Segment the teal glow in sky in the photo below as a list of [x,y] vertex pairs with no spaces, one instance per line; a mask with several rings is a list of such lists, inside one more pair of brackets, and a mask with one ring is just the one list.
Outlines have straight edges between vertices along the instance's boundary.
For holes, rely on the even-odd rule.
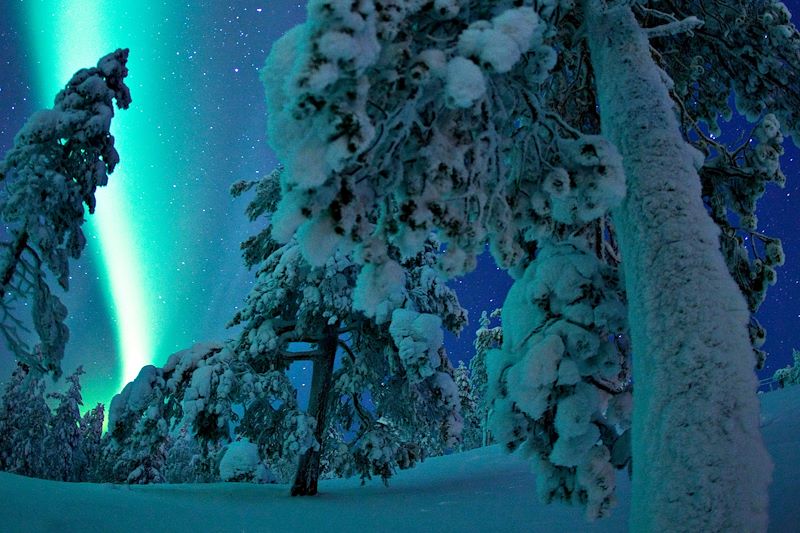
[[[135,217],[136,209],[132,201],[131,181],[134,177],[148,174],[143,166],[146,161],[126,157],[111,179],[111,186],[97,191],[99,209],[89,220],[87,231],[94,243],[89,249],[102,267],[107,304],[117,323],[117,347],[120,358],[120,384],[133,379],[142,366],[151,362],[154,351],[150,317],[154,311],[146,296],[148,288],[144,282],[147,272],[141,268],[145,256],[141,240],[134,236],[144,230]],[[29,41],[37,68],[36,82],[38,102],[42,107],[50,105],[55,94],[79,67],[92,65],[105,53],[125,44],[117,43],[120,39],[106,31],[111,22],[104,13],[111,12],[112,2],[101,0],[84,0],[67,4],[55,0],[28,3]],[[113,130],[120,153],[145,152],[144,139],[146,128],[141,122],[142,114],[118,113]],[[149,86],[140,56],[133,55],[130,64],[131,71],[137,73],[129,83],[137,83],[144,87]],[[146,105],[148,92],[140,89],[137,93],[137,105]],[[140,32],[148,24],[141,16],[130,26]],[[138,48],[144,49],[148,44],[142,39],[135,39]]]
[[[163,364],[169,355],[196,342],[227,339],[234,334],[224,328],[245,295],[255,275],[242,266],[238,243],[256,230],[244,218],[245,200],[232,201],[227,190],[235,180],[258,178],[277,164],[266,143],[263,89],[257,74],[274,40],[304,17],[306,3],[287,0],[175,1],[161,0],[28,0],[4,2],[0,15],[0,156],[11,146],[14,134],[34,110],[51,104],[56,93],[77,69],[94,65],[99,57],[119,47],[130,48],[129,79],[133,102],[129,110],[117,113],[112,128],[122,160],[106,188],[98,191],[98,208],[87,226],[89,244],[81,261],[71,263],[71,290],[64,298],[70,313],[71,338],[62,367],[69,374],[80,364],[87,368],[82,380],[86,407],[105,402],[146,363]],[[768,329],[769,373],[790,361],[791,347],[800,347],[797,304],[800,284],[800,236],[795,222],[800,200],[799,158],[789,145],[783,164],[789,180],[786,190],[769,189],[762,217],[765,231],[783,238],[788,263],[779,273],[779,283],[770,290],[761,320]],[[477,272],[455,286],[472,319],[502,303],[508,281],[489,261],[482,261]],[[467,359],[472,355],[472,325],[457,341],[447,340],[452,360]],[[0,382],[9,375],[14,360],[0,352]]]
[[[235,6],[209,2],[176,3],[121,0],[34,0],[17,4],[0,24],[0,32],[13,30],[17,44],[3,35],[3,47],[17,46],[7,54],[20,60],[27,95],[19,96],[27,108],[17,124],[9,124],[0,151],[10,147],[10,138],[34,109],[51,106],[56,93],[78,68],[93,66],[101,56],[120,47],[130,48],[128,84],[134,100],[129,110],[117,112],[111,128],[122,160],[105,188],[98,190],[96,211],[85,227],[89,243],[81,261],[72,265],[71,290],[63,298],[70,311],[71,340],[62,366],[67,374],[81,363],[88,369],[83,379],[85,408],[108,400],[146,364],[163,364],[170,354],[201,341],[220,340],[234,335],[224,328],[246,293],[253,275],[242,266],[238,243],[254,230],[243,217],[244,202],[230,199],[228,186],[238,179],[254,179],[276,165],[264,139],[265,119],[262,87],[257,74],[273,40],[299,20],[305,10],[282,0],[265,9],[262,2],[240,2]],[[5,357],[0,366],[4,376],[10,368]],[[0,76],[0,91],[7,90],[6,76]],[[6,102],[7,93],[0,92],[0,105]]]

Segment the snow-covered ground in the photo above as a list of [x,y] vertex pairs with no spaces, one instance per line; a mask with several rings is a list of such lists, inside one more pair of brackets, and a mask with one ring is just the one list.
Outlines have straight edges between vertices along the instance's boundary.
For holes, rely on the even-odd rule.
[[[225,531],[269,532],[274,531],[340,531],[513,532],[617,532],[626,530],[630,484],[624,475],[619,476],[619,504],[611,518],[592,523],[585,522],[579,509],[558,505],[542,506],[535,497],[534,479],[525,460],[506,455],[494,447],[429,460],[416,468],[398,473],[386,489],[377,479],[361,487],[357,479],[324,481],[320,485],[321,494],[313,498],[290,498],[287,486],[239,484],[128,486],[66,483],[38,480],[0,473],[0,531],[8,533],[57,532],[190,531],[194,533]],[[776,466],[770,493],[770,531],[783,533],[800,532],[800,385],[762,395],[763,434]]]

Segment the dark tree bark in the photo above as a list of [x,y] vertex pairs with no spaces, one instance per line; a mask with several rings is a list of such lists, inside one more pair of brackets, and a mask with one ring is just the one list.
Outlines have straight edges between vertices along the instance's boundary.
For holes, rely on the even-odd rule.
[[27,246],[29,237],[27,231],[20,234],[17,238],[12,251],[11,258],[2,274],[0,281],[0,288],[3,292],[0,294],[0,298],[5,297],[6,289],[17,270],[17,265],[19,264],[22,254]]
[[324,444],[323,440],[327,423],[329,408],[334,362],[338,344],[338,326],[326,326],[323,339],[318,343],[319,355],[313,358],[313,370],[308,409],[308,415],[317,420],[314,435],[319,445],[318,449],[311,448],[301,455],[298,465],[295,480],[291,489],[291,496],[309,496],[317,494],[318,479],[321,473],[320,461]]

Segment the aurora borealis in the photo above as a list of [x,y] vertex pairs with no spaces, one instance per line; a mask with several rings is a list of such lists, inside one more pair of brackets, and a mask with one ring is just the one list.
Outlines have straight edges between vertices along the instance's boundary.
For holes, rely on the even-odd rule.
[[[128,176],[150,176],[140,168],[142,160],[132,160],[121,165],[113,179],[114,186],[98,190],[98,204],[103,207],[89,221],[89,231],[99,245],[90,247],[96,263],[102,269],[100,277],[108,306],[117,325],[118,349],[121,361],[121,376],[124,381],[135,377],[138,368],[149,362],[148,354],[153,350],[151,334],[147,326],[150,309],[145,301],[143,271],[134,266],[141,264],[144,256],[140,242],[133,238],[134,232],[146,229],[129,215],[135,211],[127,201],[133,191]],[[75,65],[91,65],[103,50],[112,49],[114,39],[104,31],[107,23],[103,14],[108,12],[108,6],[103,6],[104,2],[92,0],[81,6],[76,3],[59,10],[59,2],[51,1],[28,7],[26,13],[29,23],[27,35],[37,66],[36,84],[38,100],[45,104],[75,69]],[[142,133],[146,132],[145,125],[138,123],[141,116],[133,115],[133,121],[118,115],[115,131],[119,151],[136,152],[144,149]],[[146,71],[138,78],[147,86]],[[140,27],[134,27],[140,33]]]
[[[64,300],[70,311],[71,341],[62,367],[67,374],[83,363],[88,373],[83,377],[85,408],[108,400],[147,363],[162,364],[168,355],[195,342],[222,339],[232,334],[224,328],[243,298],[253,277],[240,260],[239,242],[254,231],[243,215],[245,201],[231,199],[227,190],[235,180],[256,178],[277,164],[265,141],[265,105],[258,73],[273,41],[304,17],[304,3],[281,0],[218,2],[135,2],[128,0],[0,0],[0,156],[11,146],[13,136],[33,110],[51,105],[54,95],[78,68],[93,66],[99,57],[119,47],[130,47],[129,80],[133,101],[130,110],[118,112],[112,126],[122,160],[105,189],[99,190],[96,214],[89,218],[87,251],[80,262],[72,264],[72,287]],[[762,204],[761,229],[783,239],[788,263],[778,271],[778,286],[772,287],[760,318],[768,330],[769,374],[791,360],[791,347],[800,347],[800,237],[796,221],[800,203],[800,167],[796,150],[788,140],[783,165],[789,181],[786,190],[771,188]],[[486,260],[475,274],[455,283],[463,304],[470,312],[471,324],[459,342],[448,341],[452,360],[468,359],[480,310],[500,306],[509,281]],[[12,362],[0,346],[0,382],[9,374]]]
[[[251,274],[241,265],[238,244],[251,230],[243,215],[244,201],[233,201],[226,190],[234,180],[254,178],[275,166],[264,140],[262,89],[257,74],[272,41],[297,21],[303,9],[262,9],[263,3],[242,2],[233,7],[203,3],[187,4],[98,0],[83,0],[67,3],[51,0],[38,0],[15,3],[3,25],[3,58],[14,62],[19,76],[8,80],[9,70],[3,72],[0,97],[5,108],[14,99],[26,99],[12,118],[4,115],[0,150],[5,151],[27,116],[35,109],[51,105],[55,94],[78,68],[93,66],[99,57],[118,47],[131,48],[129,82],[134,102],[129,110],[117,113],[112,128],[122,160],[106,188],[97,191],[98,207],[86,230],[90,243],[80,265],[73,263],[71,289],[64,299],[70,311],[71,340],[63,366],[66,373],[83,363],[88,372],[83,381],[86,407],[108,399],[146,363],[162,364],[168,355],[195,342],[229,336],[225,326],[246,293]],[[10,371],[9,357],[2,357],[0,372],[5,376]],[[14,91],[7,83],[25,84]]]

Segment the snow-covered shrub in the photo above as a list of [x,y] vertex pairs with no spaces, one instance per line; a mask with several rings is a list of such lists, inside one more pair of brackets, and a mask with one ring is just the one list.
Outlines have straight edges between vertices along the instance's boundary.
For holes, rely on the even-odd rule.
[[381,417],[361,436],[357,442],[354,458],[356,469],[360,474],[363,483],[374,475],[379,475],[386,486],[397,463],[397,459],[400,448],[399,437],[391,422]]
[[230,482],[273,483],[274,477],[260,459],[257,446],[245,438],[229,443],[220,463],[220,477],[222,481]]
[[780,387],[784,387],[788,385],[795,385],[800,384],[800,350],[795,349],[793,352],[793,365],[778,369],[773,376],[773,380],[778,383]]

